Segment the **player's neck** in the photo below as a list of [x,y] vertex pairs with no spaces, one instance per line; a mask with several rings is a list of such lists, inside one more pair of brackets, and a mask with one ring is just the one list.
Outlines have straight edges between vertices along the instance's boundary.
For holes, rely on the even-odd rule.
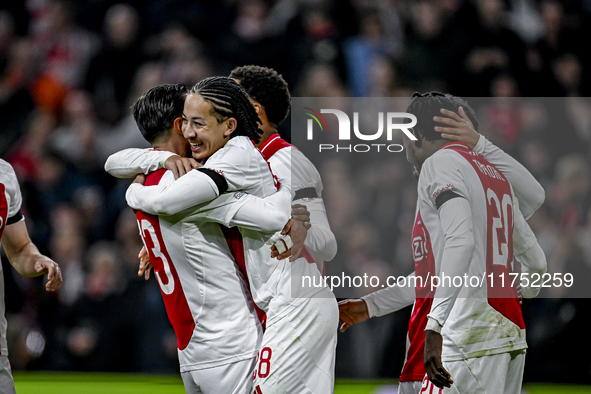
[[172,152],[182,157],[187,157],[187,141],[183,138],[168,138],[167,140],[152,144],[155,150]]
[[444,145],[450,141],[441,139],[430,141],[423,139],[421,145],[420,151],[417,151],[417,157],[419,158],[421,167],[426,160],[436,152]]
[[278,133],[276,128],[267,123],[264,123],[260,128],[263,132],[263,133],[259,142],[256,146],[259,147],[269,138],[273,135]]

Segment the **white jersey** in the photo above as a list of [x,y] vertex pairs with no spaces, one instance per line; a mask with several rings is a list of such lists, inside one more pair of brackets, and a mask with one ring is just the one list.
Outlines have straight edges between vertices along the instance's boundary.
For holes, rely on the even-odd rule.
[[[238,225],[242,237],[244,256],[254,302],[263,310],[269,314],[271,300],[275,299],[272,316],[280,316],[297,301],[292,299],[291,272],[292,265],[303,264],[302,268],[294,271],[318,278],[312,283],[320,283],[319,273],[315,266],[308,264],[304,258],[299,262],[290,263],[289,259],[279,260],[270,258],[270,249],[277,238],[274,233],[258,231]],[[227,186],[227,190],[245,192],[261,197],[269,196],[276,191],[275,180],[269,169],[269,165],[255,146],[247,137],[239,136],[233,138],[207,160],[203,169],[221,175]],[[220,188],[212,174],[206,175],[201,170],[188,173],[169,186],[150,186],[146,188],[136,184],[131,185],[127,193],[127,201],[131,207],[154,215],[171,214],[193,207],[203,201],[194,191],[209,187],[219,193]],[[160,152],[150,152],[139,150],[133,151],[127,150],[126,154],[136,164],[140,162],[142,166],[153,166],[163,159]],[[310,286],[293,297],[312,296],[326,288]],[[125,156],[117,156],[115,161],[113,156],[109,160],[111,168],[124,168]],[[285,210],[285,224],[289,218],[290,205]],[[219,219],[226,221],[231,216],[226,213],[225,217]],[[280,180],[289,185],[290,179]],[[137,160],[140,155],[143,160]]]
[[[233,193],[224,195],[212,201],[178,213],[174,215],[157,217],[143,212],[137,212],[141,236],[149,252],[162,293],[169,318],[176,332],[181,372],[215,367],[251,358],[256,355],[260,343],[261,331],[247,285],[233,257],[224,233],[224,228],[212,221],[211,217],[218,218],[217,222],[230,226],[253,226],[258,230],[274,231],[283,226],[283,219],[275,219],[281,213],[264,201],[243,193]],[[171,171],[160,170],[149,175],[145,185],[169,185],[175,182]],[[290,194],[288,189],[276,194],[273,198],[286,200]],[[253,220],[257,215],[263,215],[269,220]]]
[[529,219],[533,214],[543,203],[545,199],[545,192],[543,188],[523,165],[489,141],[482,135],[480,135],[478,142],[474,148],[475,152],[483,156],[487,161],[498,169],[509,181],[513,187],[515,194],[519,201],[519,207],[525,219]]
[[[442,358],[444,362],[495,354],[526,348],[525,329],[516,290],[508,285],[513,267],[513,223],[514,207],[511,186],[504,176],[478,154],[469,150],[464,144],[448,143],[426,160],[422,167],[418,185],[419,196],[416,221],[424,234],[422,242],[417,241],[414,248],[416,261],[418,256],[434,262],[434,266],[427,267],[416,275],[468,275],[468,277],[484,278],[482,286],[470,285],[459,289],[455,297],[438,297],[450,291],[440,288],[436,289],[429,315],[443,326],[442,334],[444,339]],[[471,213],[474,246],[472,251],[452,262],[450,258],[457,252],[450,247],[449,234],[445,234],[440,221],[438,197],[447,192],[452,192],[464,198],[453,199],[444,204],[468,202]],[[501,277],[505,278],[505,286],[501,286]],[[461,267],[462,259],[466,260],[466,265]],[[494,280],[487,280],[490,273]],[[444,272],[442,267],[447,267],[448,273]]]
[[[530,216],[544,202],[544,190],[531,174],[523,166],[510,156],[489,142],[482,134],[474,150],[501,171],[513,185],[515,195],[520,197],[514,203],[519,202],[519,212],[515,212],[514,222],[513,241],[515,256],[522,264],[522,272],[543,274],[546,269],[546,262],[545,257],[531,229],[525,221],[524,215]],[[418,299],[414,306],[408,332],[406,360],[400,381],[420,383],[425,373],[423,364],[424,340],[424,331],[427,321],[427,315],[431,306],[431,299]],[[387,288],[363,297],[367,305],[370,317],[380,316],[397,311],[415,302],[416,294],[413,280],[407,280],[408,286]],[[426,235],[421,225],[422,221],[416,220],[413,238],[413,248],[416,241],[421,239]],[[416,260],[416,271],[420,274],[429,264],[428,259],[421,259],[423,254],[419,253],[415,256]],[[531,298],[538,294],[539,288],[522,288],[522,294],[527,298]],[[408,277],[414,277],[415,272]]]
[[293,203],[305,205],[310,213],[310,222],[312,226],[308,231],[304,244],[317,264],[320,272],[324,272],[324,261],[329,261],[333,259],[337,251],[336,239],[330,228],[322,198],[321,199],[323,187],[320,175],[315,167],[304,154],[281,138],[278,133],[270,137],[259,147],[263,156],[269,163],[274,174],[284,179],[291,179]]
[[[22,198],[17,178],[12,166],[4,160],[0,159],[0,239],[6,226],[14,223],[23,220],[20,210],[22,202]],[[8,352],[6,339],[7,323],[5,316],[4,289],[4,281],[2,272],[2,268],[0,265],[0,354],[6,356]]]
[[[283,316],[302,302],[302,297],[310,297],[326,289],[312,286],[306,288],[292,287],[292,283],[301,283],[299,278],[303,277],[318,278],[314,283],[320,283],[320,274],[315,265],[311,264],[304,258],[300,258],[293,262],[288,259],[279,260],[270,258],[270,248],[276,238],[274,234],[262,232],[247,228],[239,227],[242,238],[244,254],[248,275],[254,300],[257,305],[267,313],[268,325]],[[223,175],[228,183],[228,190],[243,190],[263,198],[276,189],[273,174],[269,171],[269,164],[248,138],[244,137],[234,137],[221,149],[209,158],[204,166]],[[291,183],[294,178],[283,170],[279,175],[282,182]]]

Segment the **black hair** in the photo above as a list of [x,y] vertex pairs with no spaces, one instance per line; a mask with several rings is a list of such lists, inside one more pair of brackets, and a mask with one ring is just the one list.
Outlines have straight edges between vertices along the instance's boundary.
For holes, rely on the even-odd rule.
[[475,112],[466,101],[459,97],[434,91],[422,94],[418,92],[413,93],[411,101],[406,111],[416,116],[417,120],[417,124],[413,129],[413,133],[429,141],[433,141],[442,138],[440,133],[434,130],[435,126],[445,126],[432,120],[434,116],[443,116],[439,110],[443,108],[458,113],[460,105],[472,123],[475,130],[478,130],[478,123]]
[[271,124],[278,126],[288,115],[290,110],[291,98],[287,83],[278,72],[270,68],[252,65],[234,68],[229,77],[239,81],[239,83],[245,90],[251,99],[259,103],[263,106],[268,119]]
[[167,133],[173,127],[175,119],[182,116],[187,90],[186,86],[181,83],[176,84],[166,84],[157,86],[152,88],[142,95],[135,103],[132,108],[134,118],[142,134],[146,140],[152,144]]
[[230,78],[226,77],[210,77],[199,82],[191,89],[190,94],[197,94],[210,103],[212,107],[212,114],[217,120],[220,123],[231,117],[237,119],[237,127],[230,137],[241,136],[247,136],[257,144],[260,140],[262,132],[257,126],[262,123],[258,116],[254,107],[250,101],[246,92],[237,82]]

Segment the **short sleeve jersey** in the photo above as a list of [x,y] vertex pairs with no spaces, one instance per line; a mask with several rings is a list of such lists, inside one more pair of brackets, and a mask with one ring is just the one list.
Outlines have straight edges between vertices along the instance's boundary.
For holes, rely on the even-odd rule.
[[[1,238],[7,225],[10,225],[23,219],[20,211],[22,200],[20,189],[16,175],[11,165],[0,158],[0,238]],[[0,355],[8,355],[6,336],[7,323],[4,315],[5,311],[5,307],[3,298],[4,292],[4,285],[1,265],[0,268],[0,292],[1,296],[0,307]]]

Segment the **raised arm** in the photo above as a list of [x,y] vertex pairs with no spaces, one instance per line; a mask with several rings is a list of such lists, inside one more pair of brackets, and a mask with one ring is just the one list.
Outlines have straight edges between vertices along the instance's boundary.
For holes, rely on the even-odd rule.
[[[521,293],[524,298],[533,298],[537,296],[542,286],[531,286],[533,280],[531,274],[537,274],[541,278],[547,269],[547,263],[545,255],[538,242],[533,232],[525,220],[519,209],[515,209],[513,235],[513,241],[515,256],[516,260],[521,263],[521,272],[525,274],[529,281],[530,286],[521,286]],[[517,207],[519,204],[518,199],[514,199],[514,203]]]
[[469,148],[480,154],[505,175],[513,187],[516,195],[520,202],[520,208],[523,216],[527,219],[542,205],[545,199],[545,192],[541,185],[525,167],[519,162],[486,139],[483,135],[479,135],[475,130],[470,120],[465,113],[461,106],[458,114],[444,109],[440,110],[445,117],[437,117],[437,122],[449,126],[449,127],[438,126],[435,130],[441,132],[443,137],[450,140],[464,142],[468,144]]
[[509,181],[513,187],[516,196],[520,202],[519,206],[523,215],[527,220],[542,205],[545,199],[545,192],[542,186],[524,166],[512,157],[490,142],[484,136],[480,135],[479,141],[473,150],[480,154],[500,171]]

